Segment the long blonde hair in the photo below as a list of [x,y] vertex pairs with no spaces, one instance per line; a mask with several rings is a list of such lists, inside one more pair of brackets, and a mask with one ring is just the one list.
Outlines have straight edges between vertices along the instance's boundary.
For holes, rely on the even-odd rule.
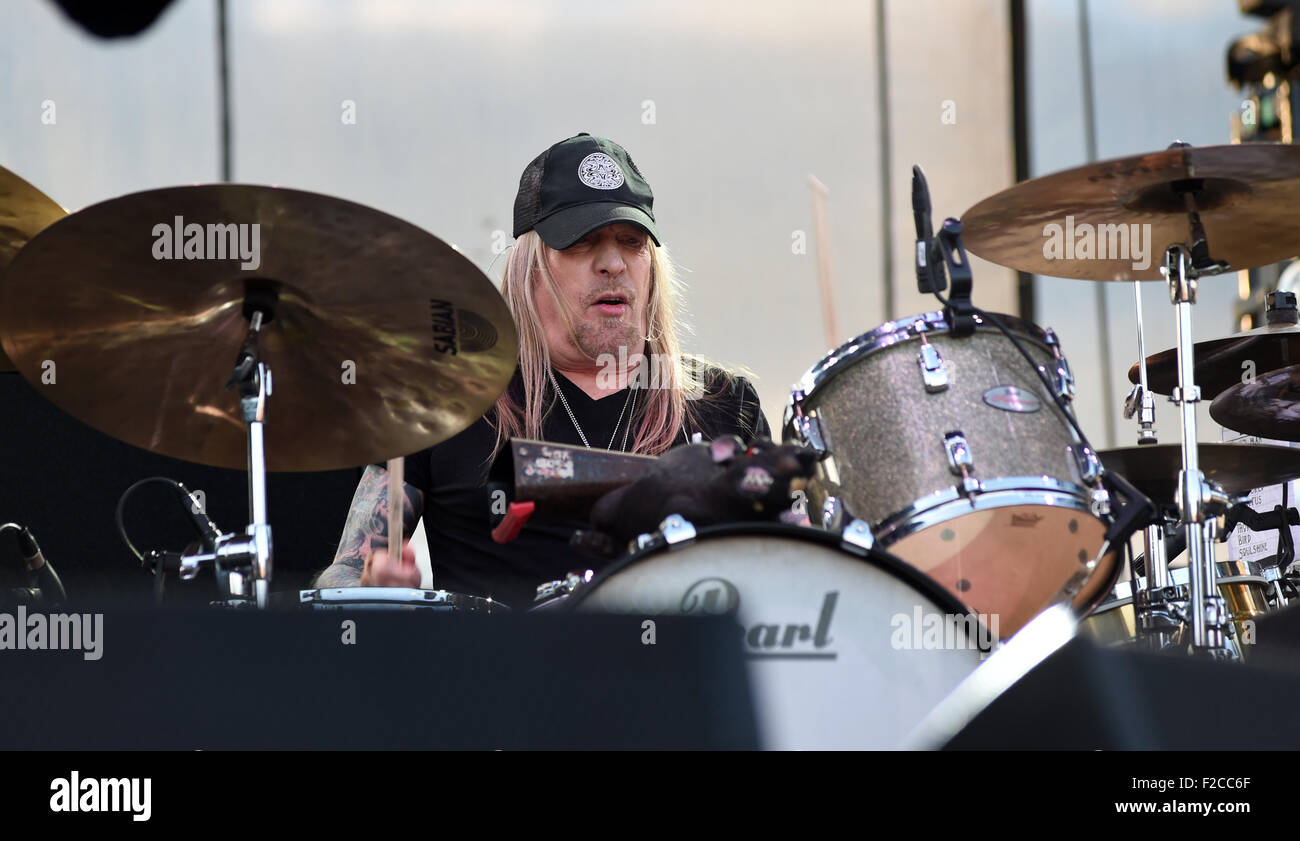
[[[707,386],[716,388],[718,383],[704,383],[706,364],[701,358],[681,353],[681,333],[688,329],[680,321],[682,288],[666,248],[647,238],[650,255],[650,271],[647,310],[648,332],[643,365],[654,359],[656,382],[646,393],[644,405],[636,410],[641,419],[631,438],[630,452],[658,455],[669,449],[689,419],[695,420],[695,405]],[[505,269],[501,289],[518,329],[520,372],[524,389],[524,406],[520,406],[509,388],[498,400],[489,418],[497,432],[494,456],[511,437],[542,439],[542,423],[550,407],[545,400],[551,358],[534,293],[543,283],[563,311],[573,334],[573,318],[550,270],[546,246],[535,231],[528,231],[515,242]],[[711,368],[729,381],[727,372]]]

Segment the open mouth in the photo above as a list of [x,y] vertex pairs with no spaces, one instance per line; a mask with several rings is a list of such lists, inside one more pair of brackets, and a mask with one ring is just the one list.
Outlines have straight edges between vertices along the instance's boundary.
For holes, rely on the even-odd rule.
[[592,306],[604,315],[613,316],[620,316],[628,309],[628,302],[626,296],[620,293],[612,293],[603,296],[595,301]]

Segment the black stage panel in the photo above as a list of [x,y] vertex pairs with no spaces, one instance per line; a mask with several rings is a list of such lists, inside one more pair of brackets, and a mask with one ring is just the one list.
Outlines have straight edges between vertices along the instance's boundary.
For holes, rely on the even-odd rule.
[[[740,642],[733,621],[723,617],[663,617],[656,620],[654,644],[647,644],[641,617],[586,615],[480,615],[401,612],[269,611],[114,612],[103,616],[102,658],[86,661],[81,651],[0,651],[0,746],[12,749],[339,749],[754,748],[759,744]],[[343,644],[346,620],[354,621],[354,644]]]
[[959,732],[945,747],[960,750],[1235,750],[1300,749],[1300,719],[1294,714],[1300,701],[1300,674],[1231,662],[1212,662],[1187,656],[1102,648],[1077,638],[1026,675]]
[[[113,515],[120,495],[137,480],[154,475],[167,476],[205,493],[208,513],[222,530],[242,532],[248,520],[247,480],[244,472],[202,466],[152,454],[102,434],[61,411],[15,373],[0,373],[0,522],[15,521],[29,528],[63,579],[70,598],[81,604],[136,602],[149,599],[151,582],[117,535]],[[331,562],[361,469],[311,473],[268,473],[268,507],[274,542],[274,585],[276,589],[305,589],[311,576]],[[128,534],[139,549],[182,549],[195,537],[173,491],[160,483],[138,489],[126,507]],[[171,598],[206,602],[216,591],[210,572],[199,581],[168,588]],[[12,535],[0,535],[0,565],[9,575],[20,568]]]

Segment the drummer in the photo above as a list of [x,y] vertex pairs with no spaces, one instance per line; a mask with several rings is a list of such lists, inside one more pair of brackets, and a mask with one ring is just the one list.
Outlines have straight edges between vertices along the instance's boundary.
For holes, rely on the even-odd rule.
[[[498,545],[490,536],[492,504],[487,486],[488,468],[512,436],[656,456],[700,433],[705,440],[733,433],[746,441],[771,435],[753,386],[743,377],[682,353],[681,291],[655,223],[652,190],[626,151],[615,142],[583,133],[555,144],[526,166],[515,202],[513,244],[501,287],[519,332],[519,361],[511,383],[489,412],[457,436],[406,458],[402,530],[409,535],[423,515],[435,588],[494,598],[516,608],[528,606],[538,585],[593,563],[568,544],[580,522],[527,525],[514,541]],[[372,464],[360,479],[333,563],[320,574],[315,586],[420,586],[421,577],[408,539],[399,561],[387,553],[388,473]]]

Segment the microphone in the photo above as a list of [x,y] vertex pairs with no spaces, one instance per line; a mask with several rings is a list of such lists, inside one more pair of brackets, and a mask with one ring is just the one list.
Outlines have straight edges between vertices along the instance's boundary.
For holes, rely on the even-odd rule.
[[190,518],[198,535],[210,549],[215,548],[217,542],[222,535],[221,531],[200,506],[197,500],[183,483],[177,483],[185,498],[183,502],[183,507]]
[[922,293],[934,293],[933,276],[929,261],[932,252],[933,230],[931,215],[931,202],[927,183],[923,171],[915,164],[912,168],[912,203],[916,233],[916,244],[915,263],[918,291]]
[[18,535],[20,551],[31,575],[34,579],[35,589],[39,591],[41,600],[49,604],[61,604],[67,600],[66,592],[61,580],[49,562],[45,559],[35,538],[26,527],[22,527]]

